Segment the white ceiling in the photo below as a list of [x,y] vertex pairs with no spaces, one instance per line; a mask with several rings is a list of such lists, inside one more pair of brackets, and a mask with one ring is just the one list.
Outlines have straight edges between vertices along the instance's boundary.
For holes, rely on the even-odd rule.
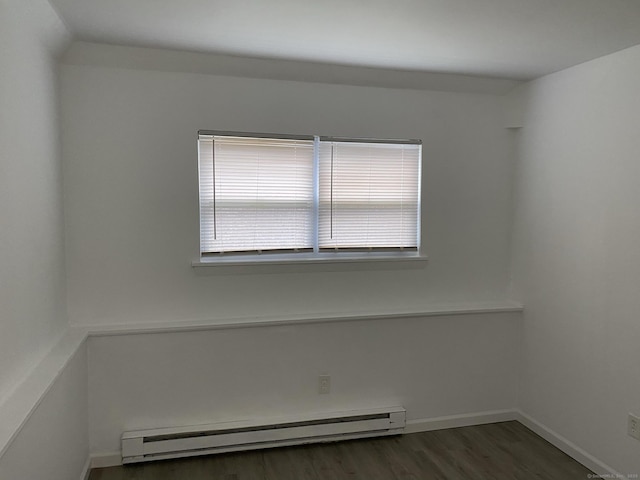
[[123,45],[155,47],[232,55],[318,62],[335,64],[527,79],[538,77],[640,43],[640,0],[50,0],[77,39]]

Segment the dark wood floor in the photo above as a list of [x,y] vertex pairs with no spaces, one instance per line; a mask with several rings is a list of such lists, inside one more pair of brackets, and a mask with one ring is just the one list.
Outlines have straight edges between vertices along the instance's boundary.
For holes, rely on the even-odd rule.
[[587,479],[590,471],[517,422],[504,422],[492,424],[389,437],[296,447],[290,447],[141,464],[92,470],[89,480],[172,480],[177,479],[200,480],[387,480],[441,479],[454,480],[578,480]]

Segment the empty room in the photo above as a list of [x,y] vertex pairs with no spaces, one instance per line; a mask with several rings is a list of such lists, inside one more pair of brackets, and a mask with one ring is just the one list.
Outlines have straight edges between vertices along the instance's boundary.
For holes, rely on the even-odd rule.
[[239,2],[216,0],[0,0],[0,480],[103,480],[532,479],[638,478],[640,467],[640,5],[637,0],[247,0]]

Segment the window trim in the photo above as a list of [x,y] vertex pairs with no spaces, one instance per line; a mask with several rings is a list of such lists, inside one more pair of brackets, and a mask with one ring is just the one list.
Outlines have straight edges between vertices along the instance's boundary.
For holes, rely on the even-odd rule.
[[[371,262],[426,262],[429,258],[423,253],[421,232],[422,224],[422,149],[418,164],[418,190],[417,247],[393,250],[350,251],[346,250],[338,251],[323,251],[318,248],[318,222],[316,217],[314,224],[314,250],[310,252],[284,253],[273,253],[237,252],[203,253],[199,245],[198,259],[191,262],[192,267],[271,265],[320,264],[329,264]],[[318,171],[319,155],[319,142],[369,143],[415,145],[422,147],[423,143],[421,139],[392,139],[289,134],[278,134],[258,132],[244,132],[220,130],[198,130],[198,141],[203,136],[231,136],[235,137],[280,139],[314,141],[314,171]],[[314,174],[314,215],[318,217],[319,207],[319,185],[318,176]],[[200,162],[198,154],[198,176],[200,176]],[[199,216],[199,233],[200,231],[200,213]]]

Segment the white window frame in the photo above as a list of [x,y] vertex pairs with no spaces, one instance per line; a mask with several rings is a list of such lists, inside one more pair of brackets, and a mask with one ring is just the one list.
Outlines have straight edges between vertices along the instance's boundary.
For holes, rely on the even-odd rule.
[[[427,257],[422,250],[421,232],[422,220],[422,141],[414,139],[407,140],[362,138],[277,134],[208,130],[199,130],[198,139],[202,136],[223,136],[305,140],[314,139],[314,226],[315,247],[313,252],[283,253],[236,253],[232,252],[203,254],[200,245],[198,259],[192,262],[193,267],[221,266],[308,264],[337,263],[380,262],[403,262],[426,261]],[[420,145],[420,155],[418,165],[418,203],[417,226],[417,248],[379,251],[374,250],[342,251],[331,252],[318,250],[319,181],[319,150],[320,142],[331,142],[329,141],[343,142]],[[202,219],[199,212],[199,239]],[[200,165],[200,157],[197,164]]]

